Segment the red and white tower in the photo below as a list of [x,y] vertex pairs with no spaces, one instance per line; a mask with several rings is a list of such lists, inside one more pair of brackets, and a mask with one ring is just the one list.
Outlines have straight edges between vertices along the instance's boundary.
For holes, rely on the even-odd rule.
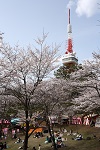
[[67,68],[69,68],[78,64],[78,59],[76,58],[76,54],[73,50],[72,37],[72,27],[70,23],[70,9],[68,9],[68,24],[67,28],[68,38],[68,43],[66,44],[68,44],[65,54],[62,59],[63,66],[64,65],[69,67]]

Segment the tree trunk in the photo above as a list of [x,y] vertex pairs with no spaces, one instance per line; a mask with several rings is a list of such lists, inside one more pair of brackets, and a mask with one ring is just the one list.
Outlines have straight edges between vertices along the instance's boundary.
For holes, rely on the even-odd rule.
[[72,116],[69,116],[69,125],[72,125]]
[[24,141],[23,150],[27,150],[28,146],[28,138],[29,126],[29,121],[27,120],[28,116],[28,111],[25,111],[26,117],[26,128],[25,137]]
[[48,130],[52,140],[53,148],[54,150],[58,150],[57,146],[56,146],[54,134],[53,129],[52,127],[52,131],[51,133],[51,128],[49,119],[47,119],[47,124]]

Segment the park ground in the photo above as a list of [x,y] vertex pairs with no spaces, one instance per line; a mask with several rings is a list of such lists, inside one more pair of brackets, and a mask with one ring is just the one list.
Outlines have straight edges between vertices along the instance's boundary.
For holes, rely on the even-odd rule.
[[[59,148],[59,150],[100,150],[100,140],[99,142],[100,134],[100,128],[93,127],[80,125],[70,125],[68,126],[62,127],[62,129],[65,128],[67,129],[67,133],[64,133],[63,137],[68,139],[66,140],[68,141],[64,141],[64,143],[66,146],[67,147]],[[48,134],[49,133],[45,133],[43,137],[39,138],[33,138],[33,134],[29,139],[29,146],[28,150],[32,150],[32,147],[35,146],[37,150],[38,148],[39,143],[41,146],[41,150],[52,150],[51,145],[51,143],[47,144],[44,143],[46,139],[46,137]],[[14,139],[12,140],[10,135],[9,135],[6,140],[7,144],[8,144],[8,150],[18,150],[18,147],[22,145],[22,143],[17,143],[17,144],[15,143],[16,139]],[[82,134],[83,138],[84,139],[79,141],[73,140],[74,136],[75,135],[68,135],[68,134],[70,131],[71,130],[74,132],[72,133],[77,133],[77,132],[81,134]],[[20,135],[17,135],[21,137],[21,139],[24,139],[24,137],[21,133]],[[55,128],[56,131],[59,131],[59,128]],[[3,143],[5,140],[2,140]]]

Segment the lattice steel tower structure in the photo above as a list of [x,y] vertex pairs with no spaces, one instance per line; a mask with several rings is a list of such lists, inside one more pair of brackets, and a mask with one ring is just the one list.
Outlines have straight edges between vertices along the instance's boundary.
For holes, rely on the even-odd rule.
[[76,58],[76,54],[73,50],[72,35],[72,27],[70,23],[70,9],[68,9],[68,20],[67,31],[68,35],[67,48],[65,54],[62,59],[62,61],[63,65],[64,65],[69,68],[70,68],[77,65],[78,63],[78,59]]

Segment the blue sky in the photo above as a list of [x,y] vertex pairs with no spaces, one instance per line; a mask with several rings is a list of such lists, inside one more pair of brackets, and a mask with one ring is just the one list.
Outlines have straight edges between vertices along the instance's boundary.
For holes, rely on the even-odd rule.
[[96,20],[100,20],[100,5],[96,4],[100,2],[100,0],[0,0],[0,31],[4,32],[3,39],[4,37],[4,42],[6,42],[13,46],[17,44],[18,42],[21,47],[25,47],[30,44],[34,46],[34,41],[37,37],[41,37],[44,28],[45,33],[49,33],[47,40],[47,43],[52,45],[52,43],[61,44],[60,52],[62,56],[65,53],[67,45],[66,43],[67,39],[67,34],[68,14],[68,7],[70,7],[71,11],[71,22],[72,28],[73,46],[73,50],[75,51],[79,61],[80,64],[84,61],[82,60],[90,59],[92,56],[92,52],[96,51],[97,53],[100,48],[100,26],[96,26],[100,24],[100,22]]

